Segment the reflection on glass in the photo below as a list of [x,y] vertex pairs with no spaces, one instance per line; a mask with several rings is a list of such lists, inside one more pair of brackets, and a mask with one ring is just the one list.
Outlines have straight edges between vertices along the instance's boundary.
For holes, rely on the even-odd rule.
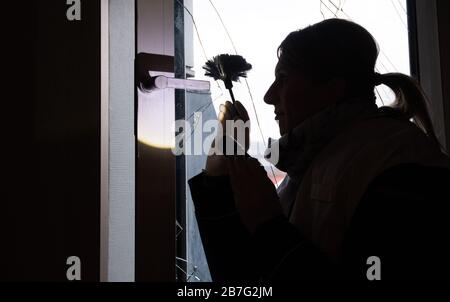
[[[175,89],[155,89],[148,93],[138,90],[138,98],[139,102],[138,113],[138,140],[143,143],[150,146],[162,149],[172,149],[175,145],[174,126],[175,106],[174,102],[175,96]],[[160,75],[168,77],[173,77],[173,73],[155,72],[150,72],[150,76],[155,77]]]

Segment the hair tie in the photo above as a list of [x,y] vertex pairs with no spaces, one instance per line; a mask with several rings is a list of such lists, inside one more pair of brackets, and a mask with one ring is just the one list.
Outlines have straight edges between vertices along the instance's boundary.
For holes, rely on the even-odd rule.
[[376,72],[375,71],[373,78],[374,85],[377,86],[381,85],[383,80],[382,77],[383,77],[380,73]]

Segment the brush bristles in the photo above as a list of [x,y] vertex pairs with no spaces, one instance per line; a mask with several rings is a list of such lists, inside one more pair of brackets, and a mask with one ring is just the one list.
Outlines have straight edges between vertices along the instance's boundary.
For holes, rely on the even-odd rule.
[[252,69],[252,65],[247,62],[242,56],[237,55],[221,54],[206,62],[205,66],[203,67],[206,71],[205,75],[212,77],[216,80],[222,80],[225,82],[234,81],[234,82],[238,81],[240,77],[247,77],[247,72]]

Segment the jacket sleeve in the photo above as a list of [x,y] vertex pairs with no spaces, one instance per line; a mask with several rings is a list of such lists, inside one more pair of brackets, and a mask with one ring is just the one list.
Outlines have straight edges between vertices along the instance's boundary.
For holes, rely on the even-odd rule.
[[249,242],[250,236],[241,223],[240,219],[235,207],[230,183],[228,177],[208,177],[203,173],[189,180],[189,184],[192,197],[195,207],[195,212],[202,241],[213,281],[226,281],[255,279],[252,275],[253,269],[252,255],[251,246]]
[[312,245],[303,239],[295,227],[289,223],[285,217],[281,216],[263,225],[252,235],[246,230],[236,209],[230,182],[227,176],[213,177],[207,176],[203,173],[189,180],[189,184],[195,207],[200,232],[213,281],[250,280],[282,280],[335,278],[334,270],[325,257],[318,252]]

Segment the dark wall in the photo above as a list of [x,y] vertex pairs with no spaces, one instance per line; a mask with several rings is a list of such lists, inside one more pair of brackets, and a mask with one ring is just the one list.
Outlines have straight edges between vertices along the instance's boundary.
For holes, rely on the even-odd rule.
[[83,281],[99,281],[100,213],[100,0],[82,1],[82,20],[69,22],[66,17],[67,5],[65,0],[28,1],[9,13],[16,19],[10,25],[12,41],[6,46],[12,48],[11,77],[17,85],[10,86],[8,91],[10,108],[4,113],[9,136],[5,140],[9,152],[7,167],[2,171],[7,180],[3,189],[3,204],[7,204],[3,222],[6,228],[2,249],[3,258],[7,263],[0,272],[0,279],[17,280],[66,281],[66,261],[69,256],[78,256],[81,260],[81,277]]

